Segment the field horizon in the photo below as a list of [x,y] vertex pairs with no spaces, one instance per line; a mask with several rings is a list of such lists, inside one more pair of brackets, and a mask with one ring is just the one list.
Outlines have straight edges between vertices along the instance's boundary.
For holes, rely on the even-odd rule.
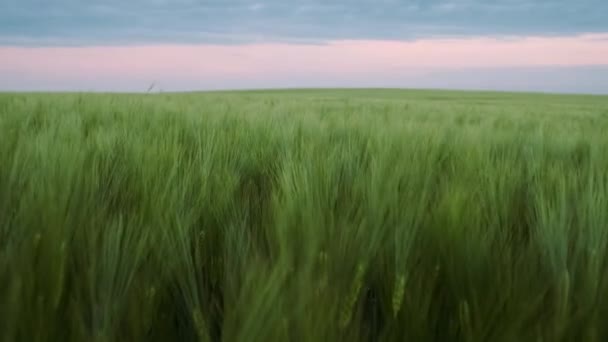
[[373,93],[399,93],[402,95],[414,95],[424,93],[430,93],[446,95],[476,95],[483,94],[488,95],[492,94],[496,95],[515,96],[535,95],[535,96],[600,97],[607,97],[608,93],[563,92],[557,91],[532,91],[524,90],[520,91],[510,90],[442,88],[418,88],[396,87],[301,87],[237,88],[167,91],[155,87],[150,90],[143,86],[141,91],[101,91],[103,90],[89,91],[85,90],[79,91],[73,91],[59,90],[55,91],[41,90],[21,91],[1,90],[0,94],[11,94],[15,95],[32,94],[39,94],[59,95],[63,94],[72,95],[76,94],[87,95],[145,95],[166,94],[170,95],[189,94],[218,94],[239,93],[248,94],[271,93],[283,94],[288,93],[294,94],[327,93],[333,94],[338,93],[358,92]]

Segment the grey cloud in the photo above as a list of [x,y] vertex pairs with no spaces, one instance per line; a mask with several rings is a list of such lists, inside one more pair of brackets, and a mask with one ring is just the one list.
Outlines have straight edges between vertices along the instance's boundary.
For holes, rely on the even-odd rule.
[[219,79],[185,79],[178,77],[119,76],[109,75],[92,78],[86,75],[78,75],[74,77],[61,79],[51,78],[31,72],[5,72],[0,79],[0,91],[76,91],[145,92],[153,82],[165,91],[185,91],[231,89],[290,88],[356,87],[361,88],[377,87],[386,88],[410,88],[514,91],[536,92],[593,94],[604,95],[608,94],[608,66],[588,66],[586,67],[524,67],[502,68],[470,68],[459,70],[425,70],[411,73],[406,70],[396,71],[389,77],[385,75],[346,75],[338,77],[331,77],[318,73],[309,74],[293,73],[271,77],[246,78],[234,77],[223,77]]
[[129,1],[107,0],[78,1],[72,0],[43,1],[39,0],[3,0],[0,4],[0,45],[59,45],[177,43],[202,43],[234,44],[263,41],[320,42],[335,39],[412,39],[436,36],[489,36],[560,35],[608,31],[608,2],[603,0],[419,0],[402,1],[392,0],[297,0],[291,1],[265,0],[133,0]]

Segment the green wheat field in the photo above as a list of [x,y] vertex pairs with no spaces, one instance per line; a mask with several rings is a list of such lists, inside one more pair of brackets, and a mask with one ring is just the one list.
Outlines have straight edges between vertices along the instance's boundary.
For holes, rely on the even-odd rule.
[[166,94],[0,94],[0,341],[303,341],[607,341],[608,330],[608,97],[590,96],[398,90],[297,90]]

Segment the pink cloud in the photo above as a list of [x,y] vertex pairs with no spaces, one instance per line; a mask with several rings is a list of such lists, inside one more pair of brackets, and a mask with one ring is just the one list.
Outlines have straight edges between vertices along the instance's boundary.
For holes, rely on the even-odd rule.
[[214,45],[156,45],[150,46],[29,48],[25,47],[0,47],[0,82],[6,89],[8,80],[1,80],[3,74],[20,75],[48,80],[89,80],[97,78],[128,80],[154,79],[171,81],[204,79],[211,80],[241,79],[246,80],[269,80],[289,77],[293,75],[311,77],[318,74],[324,77],[362,75],[389,75],[394,72],[408,70],[412,72],[420,70],[476,68],[608,65],[608,33],[570,37],[532,37],[508,40],[485,38],[453,39],[432,39],[413,41],[333,41],[323,45],[281,44],[255,44],[230,46]]

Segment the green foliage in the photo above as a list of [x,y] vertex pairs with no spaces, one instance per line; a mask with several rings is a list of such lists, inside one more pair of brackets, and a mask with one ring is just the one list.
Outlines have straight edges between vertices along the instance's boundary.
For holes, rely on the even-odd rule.
[[0,94],[0,341],[500,341],[606,341],[608,334],[603,318],[608,316],[608,171],[608,97],[383,90],[304,90],[300,91],[146,95]]

